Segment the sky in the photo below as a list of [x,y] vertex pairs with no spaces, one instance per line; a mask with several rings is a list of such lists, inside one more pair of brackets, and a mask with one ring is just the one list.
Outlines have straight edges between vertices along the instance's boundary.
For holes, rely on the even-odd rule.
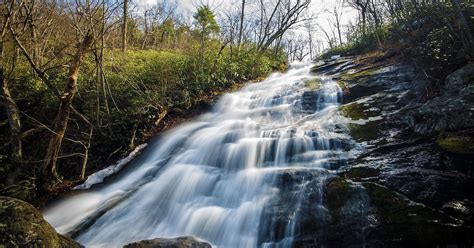
[[[178,8],[177,10],[182,14],[184,18],[188,18],[188,21],[192,21],[192,14],[196,11],[196,7],[202,4],[208,4],[217,14],[222,11],[232,8],[240,8],[241,0],[163,0],[168,1],[176,2]],[[311,14],[319,16],[314,23],[318,25],[329,32],[331,25],[328,20],[332,18],[330,13],[327,11],[333,9],[335,5],[340,4],[340,0],[312,0],[308,10]],[[347,6],[343,8],[343,13],[341,22],[343,26],[347,25],[350,21],[354,22],[357,17],[357,11]],[[153,6],[158,1],[164,1],[162,0],[136,0],[139,6]],[[316,30],[313,34],[313,36],[319,36],[326,46],[328,45],[323,36],[322,38],[322,33]],[[293,30],[294,33],[304,35],[306,32],[304,28]],[[255,2],[255,0],[247,0],[247,2]]]

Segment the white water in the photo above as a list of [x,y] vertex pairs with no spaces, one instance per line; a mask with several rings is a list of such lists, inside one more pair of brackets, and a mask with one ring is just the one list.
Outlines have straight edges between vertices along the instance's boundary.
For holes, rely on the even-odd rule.
[[345,159],[349,154],[339,147],[334,140],[345,138],[343,134],[332,132],[338,117],[334,114],[340,100],[340,90],[335,82],[325,78],[312,110],[302,109],[302,95],[306,89],[303,80],[315,76],[310,74],[311,64],[298,64],[284,74],[274,74],[261,83],[250,84],[239,91],[223,96],[213,111],[188,124],[176,128],[169,132],[157,143],[149,146],[141,156],[143,163],[122,177],[102,187],[82,192],[61,201],[45,211],[45,218],[61,233],[74,234],[79,242],[88,247],[118,247],[131,242],[146,239],[191,235],[211,243],[214,247],[280,247],[291,246],[298,216],[297,211],[290,215],[284,237],[268,242],[259,240],[263,223],[263,211],[270,200],[275,199],[281,190],[275,182],[276,174],[286,170],[318,170],[326,172],[330,169],[331,161]]

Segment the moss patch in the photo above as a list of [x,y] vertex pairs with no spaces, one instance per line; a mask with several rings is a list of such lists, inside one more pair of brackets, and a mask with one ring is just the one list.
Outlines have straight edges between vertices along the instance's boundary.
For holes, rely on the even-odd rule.
[[367,113],[364,112],[364,109],[362,105],[358,103],[351,103],[353,104],[345,105],[341,106],[340,108],[342,115],[353,120],[367,119],[368,117]]
[[82,247],[82,246],[70,239],[58,234],[51,225],[44,220],[40,212],[31,205],[25,202],[13,198],[5,197],[0,197],[0,247],[6,246],[7,247],[69,247]]
[[363,69],[354,73],[346,73],[341,76],[341,79],[345,81],[357,81],[360,79],[365,78],[371,76],[376,69],[368,68],[367,69]]
[[312,91],[315,91],[320,89],[321,87],[321,79],[317,78],[313,78],[315,79],[308,79],[304,81],[305,85],[305,87]]
[[[403,246],[416,244],[425,247],[434,247],[443,244],[473,242],[472,234],[473,230],[471,227],[463,227],[458,225],[455,220],[437,211],[423,205],[413,204],[408,200],[385,187],[372,183],[362,183],[368,194],[377,219],[380,224],[373,232],[378,236],[383,236],[391,242],[397,240],[398,246]],[[430,237],[426,239],[419,237]]]
[[451,153],[463,155],[473,155],[474,153],[474,145],[470,137],[463,137],[459,136],[449,135],[446,136],[442,135],[443,136],[439,136],[436,142],[442,149],[447,151]]
[[340,109],[342,115],[353,120],[368,119],[369,117],[373,117],[381,115],[379,111],[369,110],[369,107],[359,103],[355,102],[350,104],[341,106]]
[[379,137],[380,137],[380,126],[379,128],[380,121],[372,121],[361,125],[352,123],[348,124],[348,127],[350,131],[351,135],[356,141],[361,142],[375,140]]
[[350,94],[350,92],[347,82],[343,80],[338,80],[337,83],[339,87],[342,91],[344,96],[346,96]]
[[376,214],[380,221],[386,223],[404,223],[411,222],[409,223],[432,222],[448,224],[453,223],[454,220],[436,211],[422,205],[414,205],[408,200],[397,194],[389,189],[374,183],[367,182],[362,184],[367,190]]
[[326,198],[327,200],[326,205],[331,214],[334,218],[338,217],[342,208],[345,204],[350,195],[350,183],[345,179],[341,177],[333,177],[326,186]]

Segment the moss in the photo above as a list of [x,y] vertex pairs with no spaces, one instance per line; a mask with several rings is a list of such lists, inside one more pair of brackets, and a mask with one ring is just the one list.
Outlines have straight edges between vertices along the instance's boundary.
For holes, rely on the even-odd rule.
[[308,79],[304,81],[305,85],[305,87],[312,91],[315,91],[320,89],[321,87],[321,79],[317,78],[313,78],[315,79]]
[[371,182],[367,182],[362,184],[366,189],[369,195],[371,202],[379,221],[386,223],[407,223],[434,222],[446,224],[451,224],[454,220],[446,216],[439,212],[429,208],[423,205],[413,204],[407,199],[385,187]]
[[474,145],[470,139],[469,137],[465,137],[446,135],[448,136],[439,136],[437,140],[437,143],[442,149],[447,151],[451,153],[463,155],[473,155],[474,153]]
[[340,79],[337,83],[340,89],[341,88],[345,93],[348,89],[348,87],[345,81],[341,80]]
[[[440,212],[420,204],[414,204],[407,199],[389,189],[374,183],[367,182],[362,184],[365,188],[370,198],[371,204],[377,219],[380,224],[376,229],[377,236],[384,236],[388,240],[397,240],[400,246],[403,244],[417,244],[423,247],[433,247],[440,244],[446,244],[460,242],[472,242],[472,228],[459,226],[455,220]],[[428,239],[420,239],[420,237],[431,237]]]
[[57,234],[53,227],[43,219],[41,213],[28,203],[13,198],[5,197],[0,197],[0,247],[4,246],[9,247],[50,247],[54,248],[59,247],[82,247],[78,244],[70,239]]
[[326,198],[327,200],[326,205],[331,214],[334,218],[338,217],[342,208],[345,204],[350,194],[350,183],[345,179],[341,177],[335,177],[329,181],[326,187]]
[[364,109],[362,105],[358,103],[351,103],[353,104],[345,105],[341,106],[340,109],[343,115],[344,116],[353,120],[367,119],[368,117],[367,113],[364,112]]
[[354,73],[346,73],[342,75],[341,76],[341,80],[346,81],[357,81],[363,78],[365,78],[371,76],[375,70],[376,69],[369,68],[371,69],[363,69]]
[[361,142],[375,140],[379,137],[380,137],[380,130],[379,125],[380,121],[371,121],[361,125],[352,123],[348,124],[348,127],[350,131],[351,135],[356,141]]

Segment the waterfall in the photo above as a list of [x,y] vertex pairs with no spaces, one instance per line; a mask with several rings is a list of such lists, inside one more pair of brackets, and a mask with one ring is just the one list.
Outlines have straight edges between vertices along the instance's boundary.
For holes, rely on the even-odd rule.
[[[303,204],[319,205],[317,213],[313,213],[323,224],[327,214],[322,202],[324,181],[351,156],[346,146],[348,138],[346,134],[337,130],[337,110],[342,94],[336,82],[323,76],[310,74],[311,64],[294,64],[286,73],[274,73],[262,82],[249,84],[240,90],[223,96],[212,111],[189,123],[170,130],[159,139],[148,146],[138,159],[139,164],[128,170],[126,175],[117,178],[103,185],[66,197],[45,210],[45,218],[61,233],[71,235],[82,244],[88,247],[116,247],[136,241],[161,237],[173,237],[191,235],[210,243],[215,247],[291,247],[301,227]],[[305,87],[305,80],[318,78],[321,83],[319,90],[311,90]],[[315,192],[316,197],[306,198],[308,190]]]

